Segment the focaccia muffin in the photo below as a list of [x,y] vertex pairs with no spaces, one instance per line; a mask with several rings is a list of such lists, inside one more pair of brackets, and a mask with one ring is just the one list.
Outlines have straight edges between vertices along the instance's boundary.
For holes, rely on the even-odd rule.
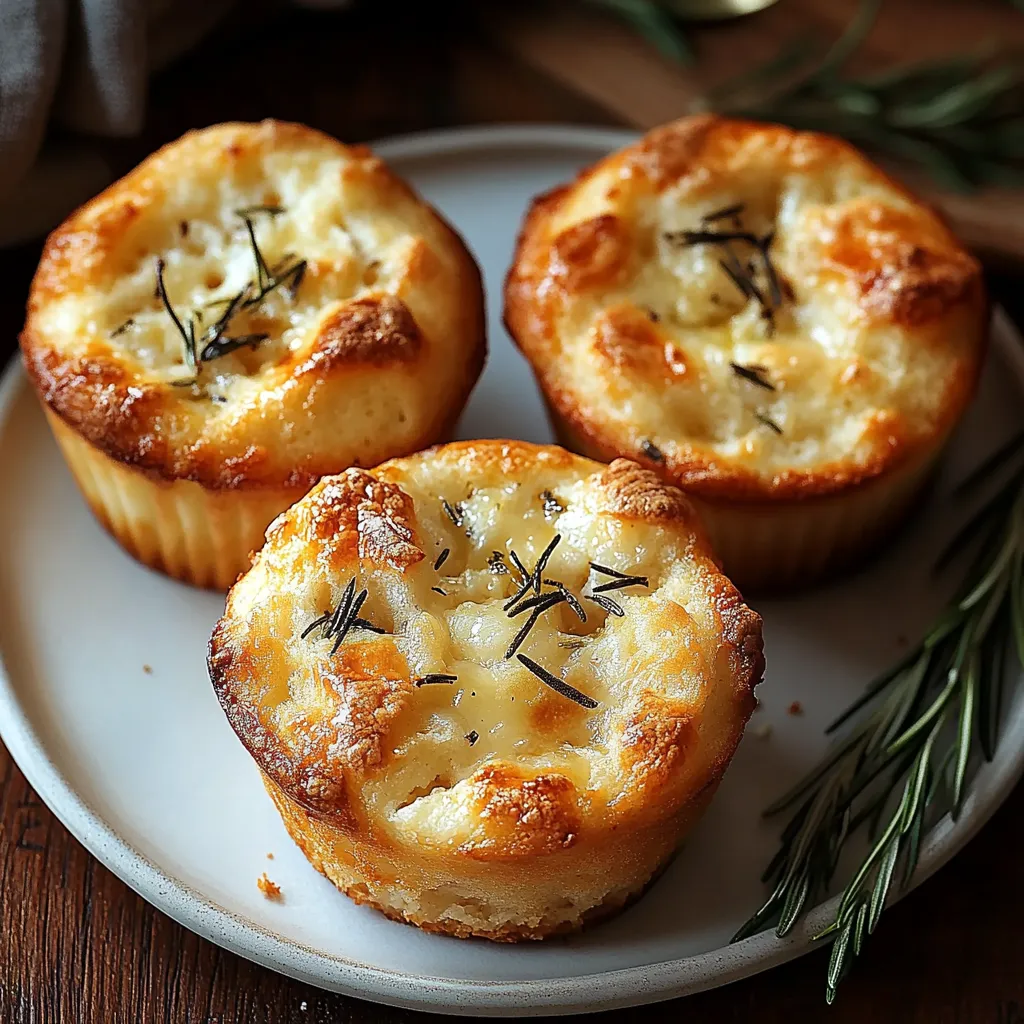
[[317,869],[355,900],[432,931],[512,941],[567,931],[623,906],[667,862],[716,790],[755,703],[753,691],[763,671],[761,623],[713,561],[691,505],[679,490],[626,459],[604,466],[555,448],[514,441],[461,442],[324,480],[273,524],[251,570],[235,584],[210,642],[210,676],[230,722],[255,761],[291,835]]
[[225,588],[243,571],[270,521],[325,474],[403,454],[446,438],[483,366],[485,348],[480,272],[462,241],[447,224],[367,148],[346,146],[305,126],[268,121],[260,124],[227,124],[192,133],[165,147],[72,216],[49,237],[33,283],[21,342],[24,361],[67,462],[97,516],[130,552],[147,564],[198,585]]
[[725,570],[742,588],[802,584],[849,560],[883,537],[911,506],[974,391],[986,344],[987,308],[979,266],[934,214],[848,144],[828,136],[701,115],[668,124],[584,171],[575,182],[539,198],[528,214],[506,284],[506,325],[534,368],[562,443],[593,458],[633,457],[686,490],[700,510]]

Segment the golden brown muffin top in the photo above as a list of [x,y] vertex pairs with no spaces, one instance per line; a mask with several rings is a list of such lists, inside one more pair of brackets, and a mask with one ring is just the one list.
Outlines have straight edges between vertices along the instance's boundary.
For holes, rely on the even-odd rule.
[[235,585],[210,643],[210,674],[231,724],[265,773],[302,805],[370,843],[417,843],[447,857],[485,859],[531,856],[601,835],[620,826],[666,820],[722,773],[741,735],[763,667],[760,621],[716,568],[690,505],[678,490],[626,459],[606,467],[555,448],[510,441],[479,441],[454,444],[324,480],[272,525],[251,570]]
[[80,434],[112,457],[170,479],[191,479],[213,488],[257,485],[307,487],[322,474],[422,447],[454,421],[481,368],[485,351],[480,274],[462,242],[444,221],[365,147],[349,147],[304,126],[268,121],[258,124],[226,124],[191,133],[165,147],[74,214],[49,237],[33,283],[22,345],[26,365],[47,405]]
[[983,354],[987,313],[979,266],[935,215],[848,144],[828,136],[707,115],[668,124],[583,172],[575,182],[538,199],[528,215],[506,285],[506,320],[558,411],[599,451],[634,455],[701,496],[737,499],[827,493],[879,474],[945,434],[970,398]]

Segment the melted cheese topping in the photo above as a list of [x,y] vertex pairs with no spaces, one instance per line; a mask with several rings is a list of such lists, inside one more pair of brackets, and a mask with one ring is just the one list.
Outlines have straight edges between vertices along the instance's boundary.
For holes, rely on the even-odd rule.
[[[559,413],[605,450],[639,454],[644,439],[654,444],[683,483],[698,486],[709,478],[742,477],[770,485],[807,473],[865,474],[876,470],[889,455],[946,433],[968,398],[983,351],[985,312],[979,268],[936,217],[850,147],[826,137],[712,118],[694,118],[657,130],[638,144],[599,163],[574,184],[538,201],[528,220],[507,286],[507,320]],[[755,266],[759,291],[771,296],[761,257],[748,242],[686,244],[683,231],[743,231],[771,240],[768,251],[784,292],[771,327],[758,300],[744,294],[722,265],[730,256]],[[739,375],[734,366],[753,368],[768,388]],[[734,205],[742,208],[737,217],[704,219]]]
[[[563,833],[626,817],[668,817],[723,769],[751,707],[750,688],[759,675],[760,624],[716,570],[682,495],[626,462],[607,468],[553,449],[499,442],[474,442],[387,464],[370,475],[354,471],[324,482],[273,526],[252,570],[236,584],[213,642],[212,671],[229,716],[267,772],[303,803],[349,812],[398,841],[475,850],[513,840],[494,833],[487,808],[495,799],[492,771],[510,777],[518,800],[529,799],[531,780],[564,780],[555,798]],[[542,578],[567,586],[585,606],[585,623],[564,602],[542,613],[518,651],[599,704],[585,708],[545,685],[518,659],[505,654],[530,613],[511,616],[505,606],[520,588],[515,573],[494,568],[512,564],[512,551],[531,569],[557,536]],[[309,624],[337,605],[352,577],[368,593],[359,613],[388,634],[353,629],[335,654],[318,629],[300,641]],[[585,596],[610,579],[590,563],[647,578],[647,583],[610,592],[623,614],[611,615]],[[254,736],[239,708],[251,702],[271,741]],[[514,843],[547,843],[540,824],[517,829]],[[453,683],[415,683],[441,672],[458,677]],[[445,512],[442,497],[453,506],[459,526]]]
[[[41,388],[60,414],[94,441],[133,462],[152,447],[152,434],[182,447],[213,444],[223,460],[245,456],[252,446],[265,446],[262,459],[281,462],[279,477],[309,458],[333,472],[354,460],[375,461],[433,439],[441,424],[453,421],[483,361],[482,300],[478,274],[466,249],[445,223],[364,147],[347,147],[304,127],[266,122],[261,125],[225,125],[190,134],[162,150],[75,215],[51,237],[34,284],[23,347]],[[225,338],[264,335],[263,340],[201,363],[195,385],[176,387],[192,377],[182,336],[156,290],[157,264],[162,259],[167,298],[186,331],[194,323],[199,356],[234,296],[254,297],[261,279],[252,237],[267,267],[277,277],[303,260],[304,274],[239,307],[224,333]],[[113,388],[122,404],[144,394],[146,417],[131,420],[132,437],[103,407]],[[100,375],[107,390],[82,398],[90,379]],[[75,396],[64,393],[76,373]]]

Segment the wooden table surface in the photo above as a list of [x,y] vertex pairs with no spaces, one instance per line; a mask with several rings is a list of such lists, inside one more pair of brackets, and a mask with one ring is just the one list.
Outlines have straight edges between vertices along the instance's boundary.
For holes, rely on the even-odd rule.
[[[37,798],[4,750],[0,752],[0,1021],[21,1022],[185,1022],[189,1024],[369,1022],[414,1021],[415,1015],[329,994],[269,972],[198,938],[149,906],[88,855]],[[231,118],[283,117],[304,121],[351,141],[446,125],[513,120],[612,123],[607,114],[505,56],[472,27],[470,6],[426,4],[413,16],[395,4],[377,2],[355,13],[240,14],[209,42],[154,83],[146,138],[111,145],[110,152],[122,167],[188,128]],[[977,838],[937,876],[887,913],[831,1011],[822,1002],[826,955],[822,950],[758,977],[681,1001],[605,1016],[606,1021],[778,1022],[1024,1024],[1024,785],[1019,787]],[[0,354],[12,353],[38,245],[0,253]],[[993,292],[1023,314],[1017,280],[1006,275],[992,278]]]

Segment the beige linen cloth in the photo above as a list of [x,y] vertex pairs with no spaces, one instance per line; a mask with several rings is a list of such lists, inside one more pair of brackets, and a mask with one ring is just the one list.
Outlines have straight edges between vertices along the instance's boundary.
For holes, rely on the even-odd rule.
[[[113,172],[90,138],[129,136],[141,130],[149,75],[198,42],[218,21],[235,0],[0,0],[0,247],[39,236],[110,181]],[[345,0],[296,0],[310,7],[343,6]]]

